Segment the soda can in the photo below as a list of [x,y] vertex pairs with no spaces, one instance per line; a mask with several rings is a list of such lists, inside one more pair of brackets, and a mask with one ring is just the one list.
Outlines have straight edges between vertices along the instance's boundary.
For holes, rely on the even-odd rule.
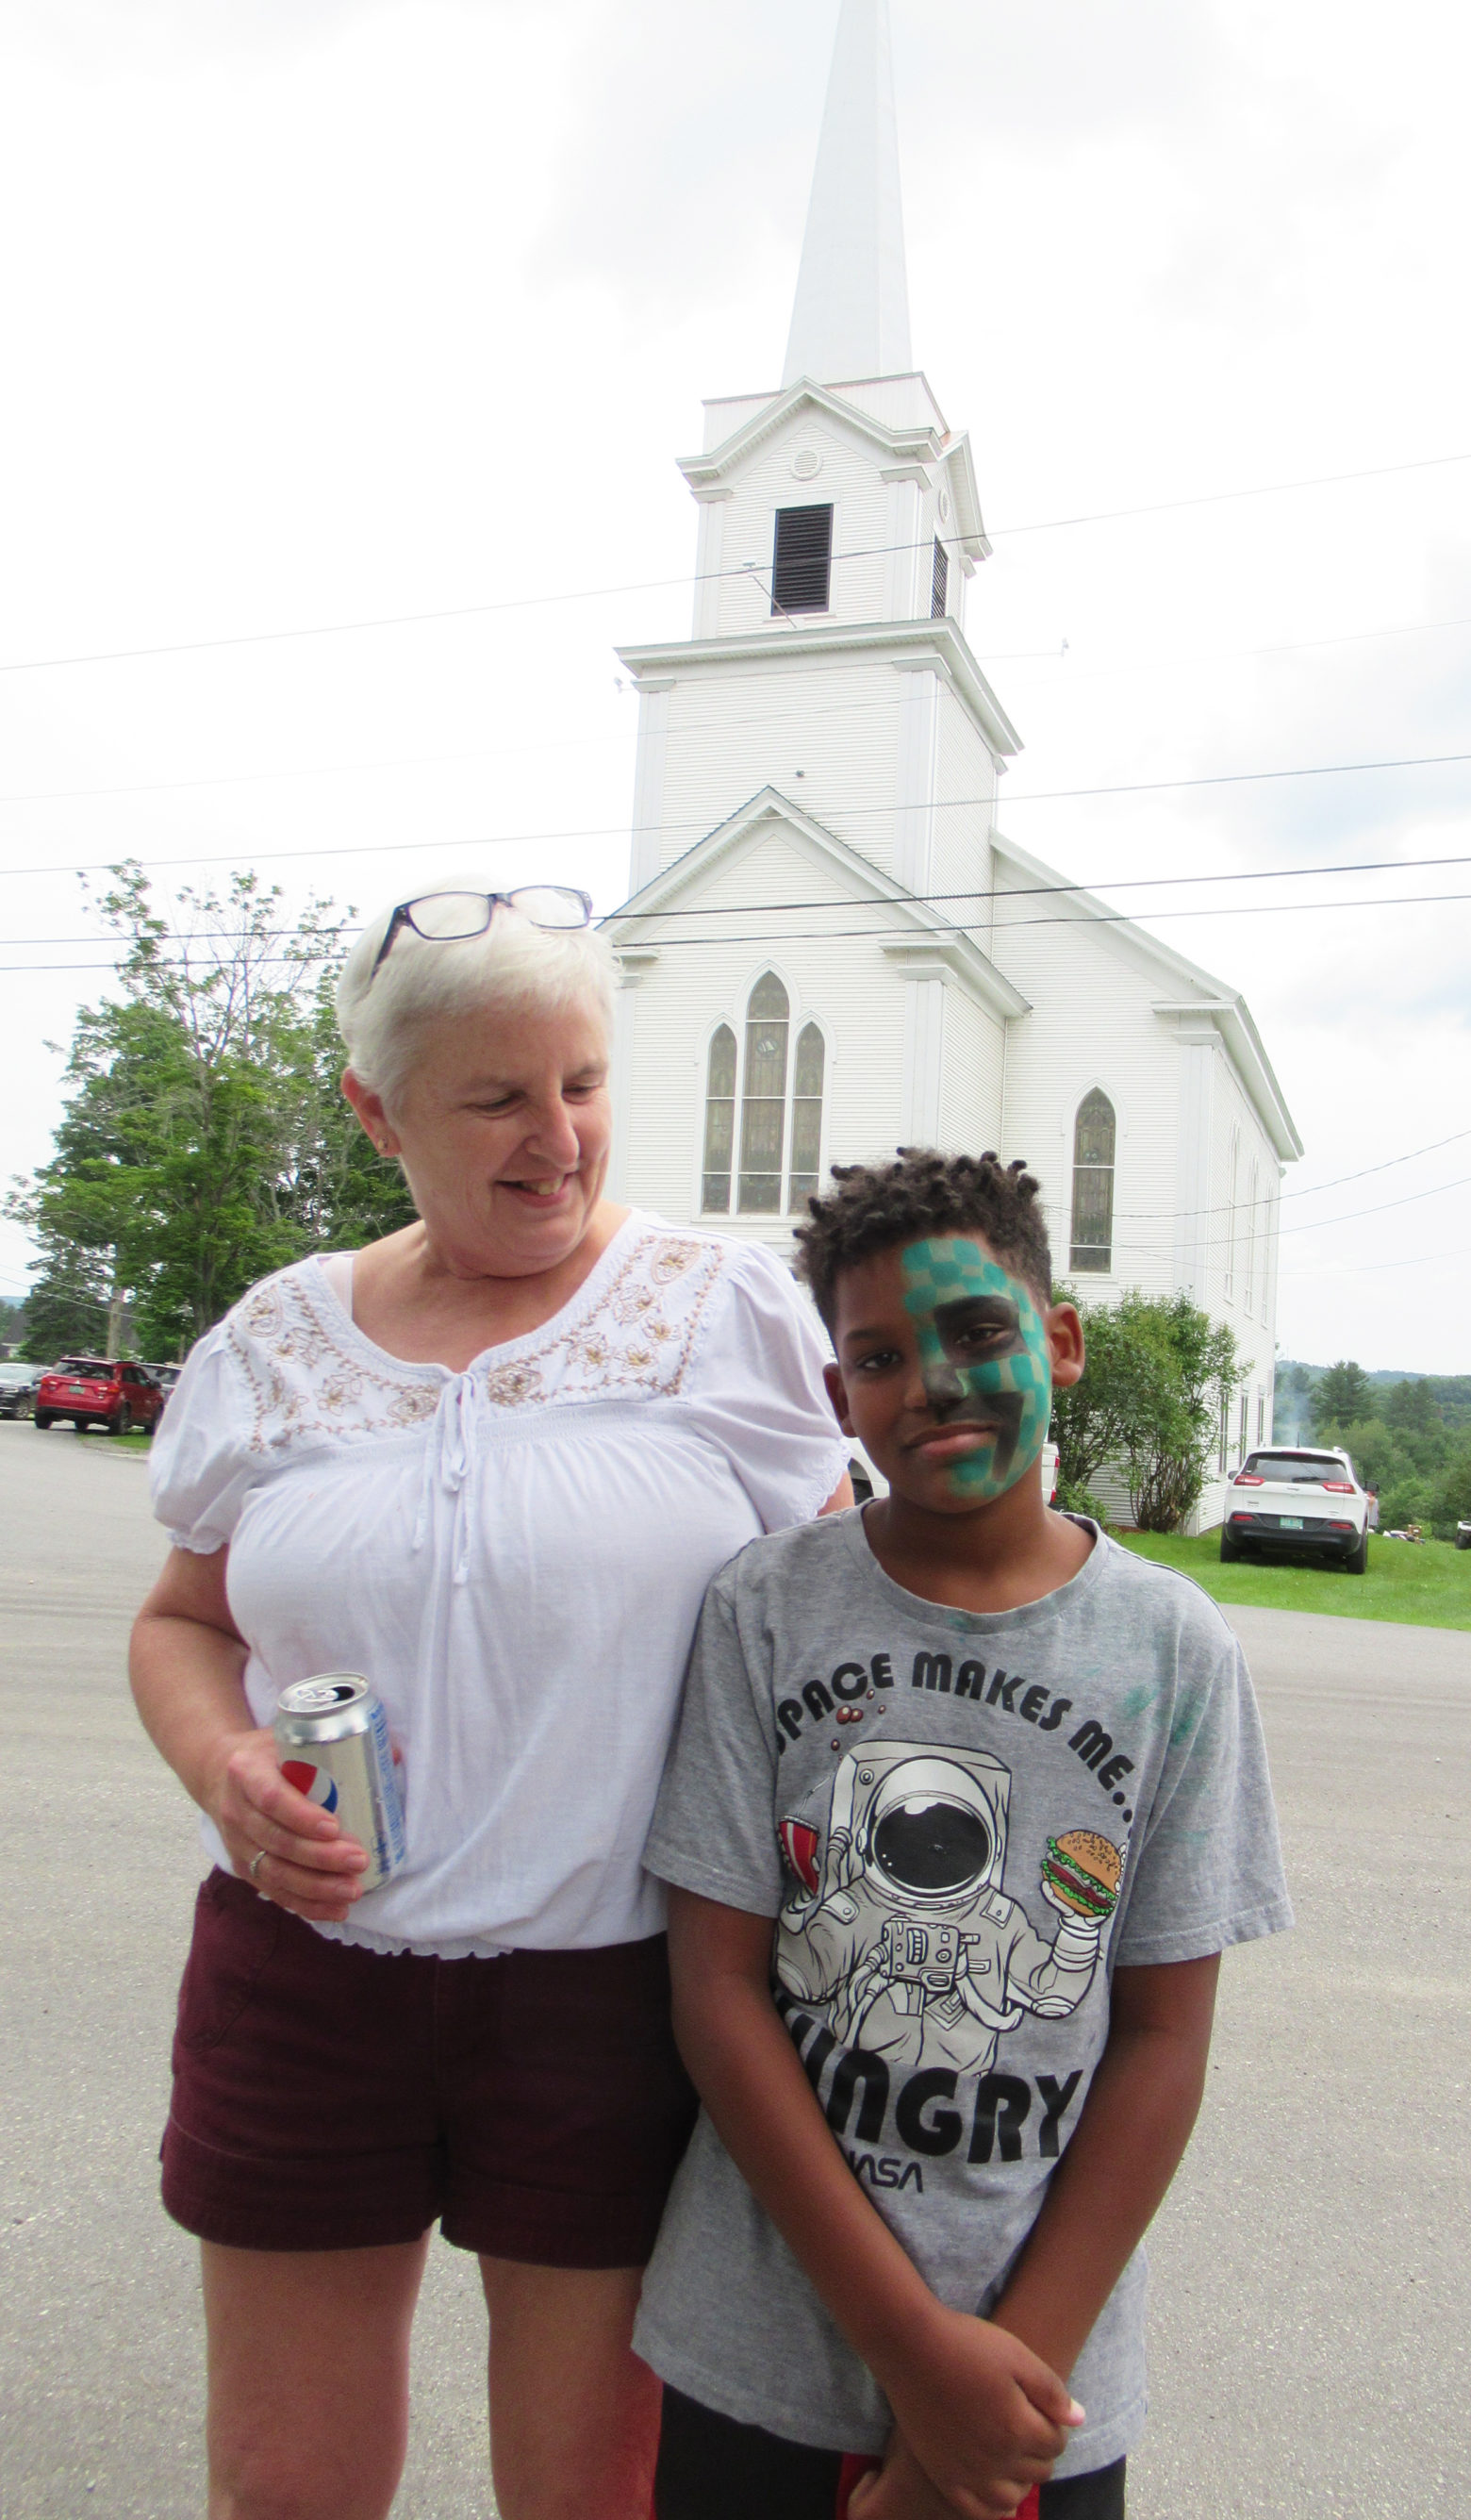
[[383,1710],[369,1683],[359,1675],[330,1672],[293,1683],[280,1693],[273,1729],[286,1779],[317,1806],[333,1814],[344,1834],[357,1840],[370,1856],[368,1869],[356,1877],[366,1891],[373,1889],[401,1868],[406,1852],[401,1803]]

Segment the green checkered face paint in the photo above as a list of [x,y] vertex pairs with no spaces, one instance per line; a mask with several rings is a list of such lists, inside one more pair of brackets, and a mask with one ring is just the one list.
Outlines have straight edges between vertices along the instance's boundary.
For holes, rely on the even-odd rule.
[[972,1425],[990,1430],[992,1439],[958,1455],[947,1468],[948,1483],[956,1493],[979,1502],[1003,1495],[1033,1468],[1042,1453],[1050,1418],[1052,1377],[1047,1331],[1030,1290],[969,1238],[946,1237],[912,1244],[902,1253],[906,1308],[914,1325],[924,1386],[936,1420],[957,1430]]

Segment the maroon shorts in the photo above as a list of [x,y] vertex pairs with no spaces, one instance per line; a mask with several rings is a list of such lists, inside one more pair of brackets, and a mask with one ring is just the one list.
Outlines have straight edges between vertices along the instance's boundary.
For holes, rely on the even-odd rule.
[[172,2217],[200,2237],[232,2247],[309,2251],[413,2241],[438,2217],[446,2239],[476,2252],[534,2264],[594,2269],[646,2264],[697,2104],[672,2041],[665,1938],[571,1952],[519,1951],[494,1959],[387,1956],[331,1941],[218,1868],[201,1885],[179,2002],[172,2107],[162,2145],[163,2200]]

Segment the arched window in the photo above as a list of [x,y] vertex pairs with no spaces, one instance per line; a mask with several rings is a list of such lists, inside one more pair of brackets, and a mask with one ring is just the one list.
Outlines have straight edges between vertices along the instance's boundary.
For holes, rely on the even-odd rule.
[[789,1019],[789,1003],[785,989],[773,972],[767,972],[756,984],[748,1001],[741,1116],[738,1207],[741,1213],[778,1214],[781,1211],[782,1161],[784,1148]]
[[708,1059],[703,1166],[702,1209],[711,1213],[730,1213],[736,1080],[736,1041],[731,1026],[721,1023],[711,1041]]
[[1094,1088],[1082,1101],[1075,1125],[1070,1266],[1073,1272],[1106,1274],[1111,1270],[1116,1120],[1114,1109],[1107,1097]]
[[819,1181],[825,1060],[825,1039],[816,1023],[807,1023],[797,1040],[792,1106],[790,1175],[786,1205],[789,1212],[801,1212],[808,1197],[818,1192]]
[[711,1038],[707,1061],[701,1203],[704,1213],[730,1214],[734,1172],[735,1207],[739,1214],[777,1216],[801,1210],[819,1186],[826,1044],[818,1023],[803,1024],[790,1055],[791,1011],[787,991],[770,970],[757,979],[747,1002],[742,1045],[730,1023],[721,1023]]

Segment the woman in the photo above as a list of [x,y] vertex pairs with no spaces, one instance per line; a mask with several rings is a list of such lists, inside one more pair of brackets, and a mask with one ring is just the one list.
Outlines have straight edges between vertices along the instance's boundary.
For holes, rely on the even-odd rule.
[[[693,2105],[670,2041],[660,1894],[639,1863],[693,1624],[708,1576],[750,1537],[847,1500],[843,1447],[822,1391],[820,1335],[784,1270],[764,1250],[671,1227],[607,1202],[609,956],[579,894],[540,886],[509,897],[441,891],[383,913],[348,957],[337,998],[349,1102],[379,1149],[402,1164],[421,1221],[347,1258],[301,1261],[254,1288],[193,1352],[156,1445],[155,1506],[176,1544],[135,1630],[134,1688],[145,1725],[202,1811],[211,1855],[180,1999],[173,2105],[163,2146],[165,2204],[203,2242],[212,2520],[375,2520],[389,2509],[405,2452],[408,2333],[432,2222],[479,2256],[490,2318],[491,2463],[504,2520],[646,2520],[657,2425],[657,2387],[628,2348],[638,2283]],[[363,1894],[364,1853],[283,1778],[269,1726],[280,1688],[322,1669],[361,1671],[380,1695],[400,1763],[409,1859],[395,1878]]]

